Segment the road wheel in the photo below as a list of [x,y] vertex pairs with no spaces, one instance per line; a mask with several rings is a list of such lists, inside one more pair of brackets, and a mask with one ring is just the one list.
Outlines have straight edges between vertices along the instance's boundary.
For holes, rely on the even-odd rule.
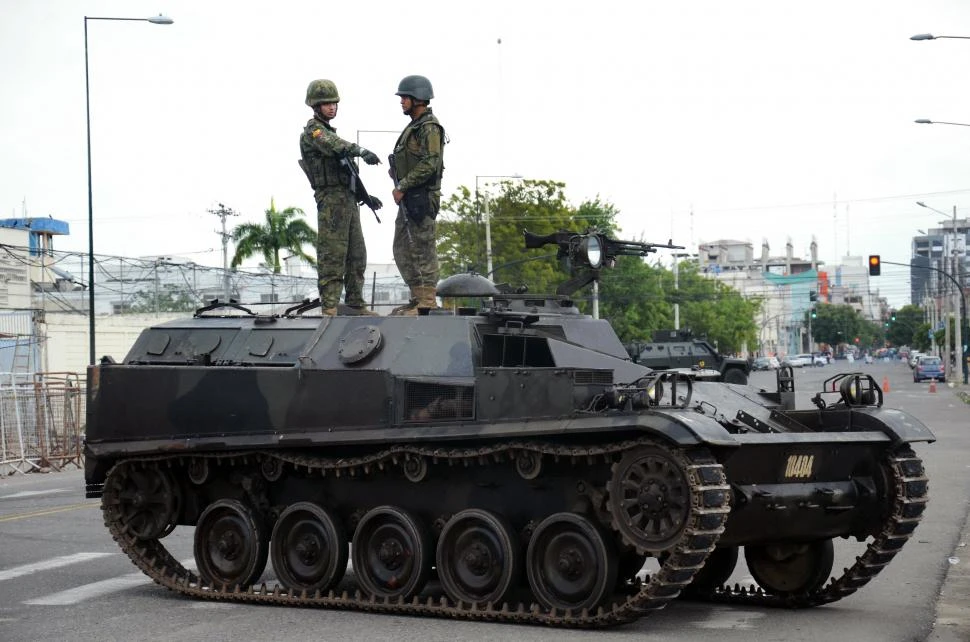
[[518,582],[521,572],[521,552],[518,540],[507,521],[488,511],[476,509],[468,509],[458,513],[447,522],[439,538],[437,550],[437,567],[439,580],[446,592],[454,601],[482,605],[490,603],[501,604]]
[[319,590],[324,591],[334,586],[343,576],[346,570],[348,557],[348,540],[338,518],[322,507],[310,502],[299,502],[290,506],[281,514],[274,527],[270,545],[273,567],[282,584],[289,589],[312,591]]
[[583,516],[573,513],[562,512],[549,516],[538,525],[529,543],[526,566],[530,586],[537,601],[547,608],[580,610],[593,609],[603,603],[610,595],[615,586],[618,569],[617,553],[611,541],[605,537],[597,526]]
[[199,517],[194,536],[194,553],[199,573],[206,582],[214,586],[231,588],[235,586],[248,587],[258,580],[264,571],[268,555],[268,539],[261,522],[246,505],[235,499],[221,499],[209,505]]
[[399,598],[409,599],[420,592],[429,577],[433,560],[433,552],[430,537],[424,525],[408,511],[391,506],[381,506],[371,510],[361,519],[354,534],[352,552],[354,572],[359,582],[366,592],[379,598]]

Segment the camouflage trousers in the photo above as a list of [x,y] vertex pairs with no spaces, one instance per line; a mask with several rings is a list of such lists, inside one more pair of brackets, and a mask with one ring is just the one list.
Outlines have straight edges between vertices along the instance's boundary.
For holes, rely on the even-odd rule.
[[318,192],[317,262],[318,286],[322,309],[334,308],[339,301],[342,288],[346,290],[345,301],[348,306],[365,306],[363,295],[364,277],[367,259],[358,206],[354,197],[346,188],[335,188]]
[[436,220],[427,216],[418,224],[404,215],[403,209],[399,208],[395,223],[395,231],[393,241],[393,254],[396,265],[406,284],[411,288],[425,286],[436,287],[439,275],[439,268],[436,247]]

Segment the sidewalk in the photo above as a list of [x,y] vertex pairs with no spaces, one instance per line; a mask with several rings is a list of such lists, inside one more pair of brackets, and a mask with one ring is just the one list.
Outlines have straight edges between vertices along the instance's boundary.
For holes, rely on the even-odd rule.
[[933,630],[927,640],[934,642],[967,642],[970,638],[970,516],[969,514],[959,538],[950,558],[950,564],[942,588]]
[[[964,510],[968,513],[965,523],[949,559],[949,563],[937,607],[937,612],[933,630],[928,638],[929,642],[970,642],[970,506],[965,506]],[[967,404],[970,413],[970,387],[959,382],[953,388],[954,395]]]

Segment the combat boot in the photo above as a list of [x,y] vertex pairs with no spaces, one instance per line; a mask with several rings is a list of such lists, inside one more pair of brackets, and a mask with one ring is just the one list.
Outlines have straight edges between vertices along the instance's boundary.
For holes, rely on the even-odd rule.
[[418,300],[416,307],[420,308],[437,309],[436,288],[435,286],[419,286],[415,288],[415,295]]
[[337,307],[331,307],[329,308],[321,308],[321,315],[326,316],[332,317],[337,315]]
[[412,298],[405,304],[394,308],[390,314],[390,316],[417,316],[418,298]]

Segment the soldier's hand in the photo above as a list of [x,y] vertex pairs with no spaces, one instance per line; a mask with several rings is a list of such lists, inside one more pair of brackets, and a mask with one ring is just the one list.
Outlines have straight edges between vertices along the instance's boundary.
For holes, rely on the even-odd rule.
[[378,210],[382,208],[382,202],[376,197],[370,195],[370,207],[375,210]]
[[381,162],[379,158],[376,154],[371,151],[364,148],[360,148],[359,156],[369,165],[375,165]]

